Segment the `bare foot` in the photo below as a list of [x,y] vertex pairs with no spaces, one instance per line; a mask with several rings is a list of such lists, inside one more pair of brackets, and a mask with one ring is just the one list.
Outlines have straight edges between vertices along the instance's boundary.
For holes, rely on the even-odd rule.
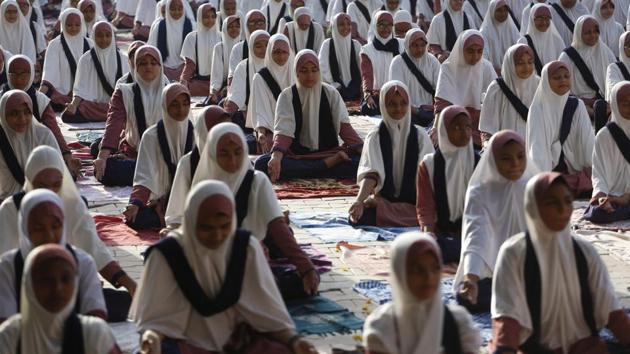
[[349,157],[345,151],[339,151],[334,155],[328,158],[324,159],[324,163],[326,164],[327,168],[331,168],[335,166],[344,162],[351,161],[350,157]]

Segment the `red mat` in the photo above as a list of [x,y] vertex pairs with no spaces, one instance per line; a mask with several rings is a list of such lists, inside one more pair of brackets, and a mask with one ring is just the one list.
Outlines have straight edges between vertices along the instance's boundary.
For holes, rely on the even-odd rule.
[[159,234],[159,230],[149,230],[137,231],[125,224],[122,216],[114,215],[97,215],[93,217],[96,224],[97,232],[102,241],[108,246],[126,246],[151,245],[160,240]]
[[90,151],[90,147],[85,146],[81,144],[78,142],[67,143],[68,146],[71,150],[74,157],[79,159],[82,160],[92,160],[93,158]]
[[296,179],[279,183],[273,186],[279,199],[290,199],[313,198],[331,197],[340,196],[354,196],[358,194],[359,189],[354,180],[350,179]]

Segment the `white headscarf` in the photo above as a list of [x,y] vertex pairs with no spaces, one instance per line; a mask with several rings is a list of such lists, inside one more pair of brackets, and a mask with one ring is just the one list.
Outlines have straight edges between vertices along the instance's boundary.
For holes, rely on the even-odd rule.
[[506,20],[500,24],[495,18],[495,11],[501,6],[509,6],[505,0],[491,0],[484,20],[480,29],[485,41],[484,49],[488,59],[496,68],[502,65],[504,55],[509,47],[516,43],[519,37],[518,30],[512,18],[508,15]]
[[[497,83],[493,81],[488,88],[481,110],[479,128],[480,131],[492,134],[504,129],[510,129],[515,131],[524,137],[526,134],[527,124],[520,115],[502,91]],[[506,85],[520,100],[527,108],[531,104],[540,79],[534,71],[527,79],[520,79],[516,73],[515,58],[517,53],[521,54],[530,53],[533,59],[533,53],[527,45],[523,44],[517,44],[510,47],[505,54],[502,66],[502,76]]]
[[483,57],[476,64],[471,66],[466,62],[464,54],[465,46],[468,39],[474,36],[483,41],[483,36],[478,30],[466,30],[460,34],[448,59],[442,63],[438,80],[435,96],[448,101],[453,104],[477,109],[481,108],[482,97],[483,93],[496,75],[491,63]]
[[[163,70],[162,59],[158,49],[149,45],[145,45],[137,49],[134,59],[135,63],[134,78],[140,89],[145,116],[147,128],[157,123],[162,117],[162,110],[161,97],[163,88],[168,84],[168,79],[163,74]],[[134,107],[133,84],[124,84],[119,86],[123,96],[127,118],[125,129],[125,141],[134,147],[138,146],[141,138],[138,131]],[[145,55],[150,55],[159,59],[160,67],[160,72],[156,78],[150,82],[145,81],[138,73],[138,64],[140,60]],[[152,54],[144,53],[149,50]]]
[[[606,74],[606,101],[608,102],[612,101],[610,95],[615,84],[621,81],[626,81],[620,69],[616,63],[610,63],[608,67]],[[630,67],[630,57],[627,56],[625,51],[626,39],[630,39],[628,36],[630,32],[625,32],[619,37],[618,44],[619,60],[628,70]]]
[[[368,33],[370,29],[371,25],[371,21],[367,20],[356,4],[354,4],[355,2],[360,3],[366,7],[370,15],[372,15],[372,22],[374,19],[373,14],[378,11],[383,7],[383,2],[379,0],[355,0],[353,1],[346,1],[347,5],[347,9],[346,13],[351,17],[353,23],[357,23],[357,31],[360,36],[365,39],[368,39]],[[342,1],[338,1],[339,3]]]
[[[228,78],[230,58],[233,47],[240,41],[240,36],[233,38],[229,36],[227,28],[229,20],[240,21],[241,33],[243,33],[243,26],[246,24],[243,24],[238,16],[230,16],[224,20],[222,28],[224,29],[221,33],[222,42],[223,66],[223,79],[222,81]],[[233,18],[237,18],[236,20]],[[215,62],[213,59],[213,63]]]
[[[286,28],[289,37],[295,52],[298,52],[303,49],[307,49],[306,46],[310,31],[314,31],[313,36],[313,51],[319,52],[322,43],[324,39],[324,33],[320,24],[314,22],[310,8],[306,7],[297,8],[295,11],[292,22],[287,23]],[[297,22],[299,17],[306,16],[310,18],[312,26],[304,30],[300,29]],[[294,39],[296,43],[292,43]]]
[[543,68],[542,75],[528,114],[527,135],[528,156],[541,171],[550,171],[558,164],[561,151],[565,152],[563,156],[571,174],[591,166],[592,159],[591,155],[594,142],[594,135],[590,120],[583,102],[579,100],[577,109],[574,115],[570,134],[563,146],[559,143],[559,135],[563,112],[566,103],[569,96],[569,91],[561,96],[555,93],[551,88],[549,82],[549,68],[556,69],[559,65],[568,69],[567,65],[562,62],[550,62]]
[[[279,16],[283,15],[287,15],[289,11],[289,6],[288,1],[282,0],[270,0],[262,7],[262,11],[265,16],[269,25],[266,31],[271,31],[276,23]],[[279,13],[282,9],[283,5],[286,5],[286,12],[283,14]],[[278,30],[281,28],[278,26]]]
[[[86,36],[87,31],[84,25],[84,21],[83,14],[77,9],[73,8],[69,8],[60,13],[60,25],[61,31],[64,36],[67,43],[76,61],[78,61],[83,52],[84,39]],[[79,16],[81,20],[80,32],[77,35],[71,36],[65,33],[65,25],[68,15],[75,14]]]
[[[605,94],[606,74],[606,69],[610,63],[614,63],[616,60],[614,55],[610,49],[603,43],[601,37],[595,45],[590,46],[585,43],[582,38],[582,29],[587,20],[591,20],[597,23],[597,21],[593,16],[585,15],[579,18],[575,25],[575,30],[573,34],[573,41],[570,45],[577,51],[592,74],[599,87],[601,94]],[[572,85],[571,92],[578,97],[595,97],[594,91],[585,81],[574,62],[570,59],[566,53],[562,53],[558,59],[571,66],[572,70]]]
[[[187,17],[185,12],[179,19],[174,19],[171,15],[169,9],[174,0],[166,0],[165,20],[166,22],[168,57],[163,59],[164,65],[170,68],[178,68],[183,62],[180,55],[182,47],[184,41],[183,32],[185,21]],[[158,42],[159,30],[161,21],[155,21],[152,25],[147,43],[158,47]],[[190,19],[192,27],[196,26],[194,19]],[[185,10],[186,8],[184,4],[188,1],[180,0]]]
[[256,73],[265,67],[265,57],[260,58],[254,54],[254,48],[259,37],[264,37],[264,39],[269,39],[269,34],[263,30],[256,30],[251,35],[248,42],[249,54],[248,58],[241,61],[237,67],[234,73],[233,79],[229,88],[227,99],[237,105],[240,110],[246,110],[248,105],[246,101],[247,99],[247,85],[249,85],[250,91],[250,101],[251,99],[251,89],[253,86],[253,78]]
[[428,235],[418,232],[407,232],[397,237],[391,247],[391,281],[393,297],[393,303],[384,305],[375,311],[366,319],[363,336],[369,344],[371,336],[382,344],[385,348],[369,348],[370,350],[404,354],[441,353],[442,349],[442,332],[444,316],[444,305],[441,298],[441,292],[439,286],[432,298],[421,301],[412,293],[408,286],[407,271],[406,265],[409,251],[415,244],[421,244],[422,253],[435,257],[441,269],[441,255],[436,241]]
[[[615,57],[619,57],[618,42],[619,37],[624,33],[624,29],[622,25],[617,22],[614,14],[610,18],[606,19],[601,15],[601,8],[605,3],[604,1],[610,2],[614,4],[611,0],[595,0],[594,7],[592,11],[592,14],[599,23],[600,39],[613,53]],[[614,12],[621,11],[615,4],[615,8]]]
[[28,222],[32,210],[39,205],[45,202],[51,203],[58,207],[64,219],[62,221],[62,235],[58,244],[62,246],[66,246],[66,238],[65,215],[63,215],[64,207],[63,202],[59,196],[53,192],[47,189],[36,189],[26,194],[23,199],[18,214],[19,249],[24,260],[34,248],[33,242],[32,244],[28,230]]
[[[445,122],[446,118],[451,120],[461,114],[469,115],[464,108],[459,106],[448,106],[441,114],[438,120],[438,146],[445,160],[445,169],[447,198],[449,206],[450,217],[450,221],[456,221],[462,216],[464,208],[465,195],[469,180],[472,175],[475,168],[475,156],[473,146],[472,138],[467,146],[463,147],[458,147],[452,144],[449,139]],[[434,154],[428,154],[423,160],[433,187],[434,163]]]
[[515,142],[522,146],[524,153],[526,148],[524,138],[516,132],[509,130],[502,130],[491,138],[488,147],[483,155],[470,180],[466,195],[462,227],[462,240],[461,258],[454,282],[453,289],[456,293],[466,274],[475,274],[481,279],[492,276],[500,246],[511,236],[526,230],[525,217],[523,202],[526,182],[537,172],[533,164],[526,160],[526,167],[521,177],[515,181],[508,180],[499,173],[496,160],[496,155],[506,143]]
[[[35,62],[37,55],[36,48],[29,26],[29,22],[22,14],[19,6],[15,0],[5,0],[0,6],[0,45],[6,50],[12,53],[25,55]],[[9,6],[14,6],[17,11],[17,19],[15,23],[9,23],[5,17],[6,12]]]
[[391,40],[397,41],[399,53],[404,52],[404,42],[401,40],[393,37],[394,32],[392,27],[392,31],[388,37],[384,38],[380,36],[376,28],[377,23],[379,18],[384,15],[391,17],[389,12],[380,10],[374,13],[372,20],[371,26],[374,36],[367,44],[362,47],[361,54],[364,54],[368,56],[372,64],[374,80],[372,90],[379,90],[383,84],[387,81],[388,75],[388,70],[384,69],[389,67],[395,55],[390,52],[377,50],[374,45],[374,41],[378,41],[384,45]]
[[[172,338],[185,339],[189,343],[200,348],[213,351],[220,351],[232,335],[234,329],[239,322],[246,322],[259,332],[271,332],[294,329],[294,325],[286,309],[258,240],[252,236],[248,248],[242,290],[237,304],[224,311],[209,317],[200,316],[184,296],[173,278],[172,273],[159,251],[154,251],[147,260],[144,272],[133,301],[130,312],[140,331],[152,329]],[[224,284],[230,252],[232,248],[236,226],[236,216],[233,193],[222,181],[202,181],[192,188],[187,198],[182,225],[169,235],[177,240],[194,272],[194,276],[204,291],[204,295],[214,299]],[[229,203],[232,219],[230,236],[216,249],[210,249],[200,243],[196,236],[197,219],[202,203],[211,197],[220,198],[217,204],[212,206],[217,212],[228,207],[225,203]]]
[[188,34],[185,39],[182,47],[181,54],[182,59],[191,59],[197,66],[200,75],[210,75],[212,66],[214,46],[221,41],[221,34],[219,30],[219,25],[215,20],[215,24],[210,28],[204,27],[202,19],[204,10],[208,8],[215,9],[210,4],[202,4],[197,11],[197,30]]
[[[103,103],[108,103],[111,97],[102,87],[95,65],[89,52],[85,52],[78,61],[77,70],[73,91],[73,95],[88,101]],[[97,45],[93,46],[105,77],[113,89],[116,83],[117,63],[117,56],[120,55],[121,74],[126,74],[129,70],[128,61],[126,57],[117,50],[115,38],[115,31],[113,27],[109,22],[104,21],[100,21],[93,25],[92,33],[95,33],[98,26],[107,26],[111,32],[112,38],[110,45],[103,49]]]
[[[593,153],[593,168],[592,172],[593,192],[593,196],[602,193],[606,195],[621,196],[626,193],[630,192],[630,164],[626,161],[617,145],[613,139],[608,129],[604,128],[599,131],[596,137],[596,141]],[[613,88],[610,96],[611,117],[611,121],[616,123],[624,132],[626,136],[630,136],[630,120],[622,116],[619,111],[619,103],[620,95],[627,94],[629,82],[623,81],[616,84]]]
[[[345,85],[349,84],[352,79],[350,66],[351,58],[351,51],[354,45],[350,33],[345,37],[341,36],[338,29],[338,21],[341,16],[348,16],[341,13],[334,16],[331,23],[331,29],[332,37],[331,39],[334,43],[336,56],[340,71],[341,78]],[[357,56],[357,65],[359,60],[358,56],[358,52],[354,54]]]
[[[449,1],[444,1],[444,5],[446,6],[442,12],[435,15],[427,32],[427,37],[430,44],[440,45],[443,50],[449,50],[446,46],[446,25],[444,17],[445,11],[448,13],[452,21],[454,30],[458,38],[460,38],[461,34],[464,30],[464,16],[468,16],[468,22],[471,29],[475,27],[475,23],[469,13],[464,12],[463,8],[456,12],[451,6]],[[456,49],[453,46],[453,51]]]
[[[570,46],[572,41],[573,35],[569,28],[567,27],[562,19],[558,14],[554,8],[552,11],[553,12],[552,19],[562,39],[566,46]],[[572,22],[576,22],[580,16],[586,15],[590,12],[585,5],[578,1],[577,0],[573,7],[568,9],[564,7],[560,1],[556,2],[569,18]],[[579,33],[575,27],[573,33]]]
[[[531,9],[529,13],[529,17],[525,33],[530,36],[534,45],[536,51],[543,66],[551,61],[557,60],[558,57],[566,46],[553,21],[550,21],[549,28],[544,32],[540,32],[535,25],[535,16],[538,9],[543,8],[547,9],[552,18],[560,16],[549,5],[542,3],[536,3]],[[524,38],[520,42],[527,44],[527,42]]]
[[[536,176],[527,183],[525,194],[525,215],[527,226],[540,269],[541,295],[540,342],[550,348],[561,348],[563,352],[569,352],[571,345],[591,334],[584,318],[580,292],[580,288],[570,227],[571,222],[560,232],[551,231],[542,220],[538,208],[538,200],[561,175],[557,173],[543,173]],[[532,322],[525,293],[524,270],[526,247],[524,234],[519,234],[506,242],[500,251],[494,275],[491,311],[494,319],[504,317],[515,319],[520,324],[519,343],[523,343],[532,333]],[[605,266],[592,245],[577,238],[577,244],[584,254],[589,266],[589,287],[593,295],[595,324],[597,329],[601,329],[608,321],[610,312],[621,308],[611,283]]]
[[[390,91],[394,90],[409,100],[409,90],[405,84],[399,81],[389,81],[383,87],[380,92],[380,100],[381,114],[383,118],[383,122],[391,138],[391,147],[393,164],[392,169],[394,190],[394,196],[398,197],[401,189],[404,175],[408,137],[411,129],[416,129],[418,133],[418,161],[421,161],[426,154],[434,152],[433,147],[427,134],[424,129],[417,129],[411,122],[411,111],[408,107],[406,114],[402,119],[396,120],[391,117],[387,111],[386,106],[386,101],[387,95]],[[369,173],[377,173],[379,178],[376,186],[374,192],[377,193],[382,189],[386,176],[385,165],[384,165],[379,134],[379,126],[378,126],[370,132],[366,138],[357,173],[357,180],[360,181]]]

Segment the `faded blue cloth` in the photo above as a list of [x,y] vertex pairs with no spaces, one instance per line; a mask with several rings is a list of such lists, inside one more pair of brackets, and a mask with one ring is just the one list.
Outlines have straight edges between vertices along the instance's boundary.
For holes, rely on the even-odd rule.
[[319,296],[309,298],[293,300],[286,302],[287,308],[296,326],[297,331],[301,334],[308,335],[314,334],[318,335],[329,334],[346,334],[363,328],[363,320],[357,317],[350,311],[333,301],[327,298]]

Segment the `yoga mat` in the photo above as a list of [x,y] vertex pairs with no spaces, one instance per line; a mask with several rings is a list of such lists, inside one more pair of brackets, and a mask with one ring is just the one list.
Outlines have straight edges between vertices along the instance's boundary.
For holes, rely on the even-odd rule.
[[108,246],[124,246],[147,245],[151,245],[160,240],[158,230],[147,230],[137,231],[125,224],[122,216],[116,215],[96,215],[93,217],[96,224],[96,229],[99,236],[104,243]]
[[605,224],[595,224],[587,220],[584,220],[583,217],[584,213],[588,206],[589,202],[587,201],[574,201],[574,210],[572,214],[571,221],[573,228],[579,230],[607,231],[620,232],[626,232],[630,231],[630,220],[621,221]]
[[311,235],[318,238],[324,242],[329,243],[344,241],[351,242],[374,241],[378,240],[383,241],[390,241],[400,234],[409,231],[417,231],[418,227],[383,227],[369,226],[353,227],[349,225],[346,212],[333,212],[329,213],[317,212],[312,213],[294,213],[290,214],[290,219],[296,226],[304,229]]
[[336,180],[338,179],[293,179],[293,180],[281,182],[273,186],[279,199],[292,199],[317,198],[339,196],[355,196],[358,192],[358,188],[354,180],[346,179]]
[[[311,261],[315,268],[318,274],[323,274],[332,270],[332,261],[323,253],[315,248],[310,244],[299,244],[301,249]],[[287,273],[295,272],[297,269],[295,265],[291,264],[287,258],[276,258],[269,261],[271,267],[277,269],[274,273],[278,272]]]
[[101,184],[93,175],[93,168],[91,165],[90,167],[83,169],[84,177],[76,181],[77,188],[82,196],[87,199],[91,206],[95,205],[117,203],[123,203],[128,201],[132,191],[132,187],[128,186],[108,187]]
[[69,123],[63,122],[58,117],[58,123],[61,125],[65,126],[68,130],[72,131],[83,130],[104,130],[105,128],[106,123],[104,122],[100,122],[78,123]]
[[330,299],[320,296],[311,297],[311,298],[292,300],[286,303],[287,308],[296,326],[297,331],[301,334],[308,335],[343,334],[347,334],[362,329],[364,321],[345,308]]

